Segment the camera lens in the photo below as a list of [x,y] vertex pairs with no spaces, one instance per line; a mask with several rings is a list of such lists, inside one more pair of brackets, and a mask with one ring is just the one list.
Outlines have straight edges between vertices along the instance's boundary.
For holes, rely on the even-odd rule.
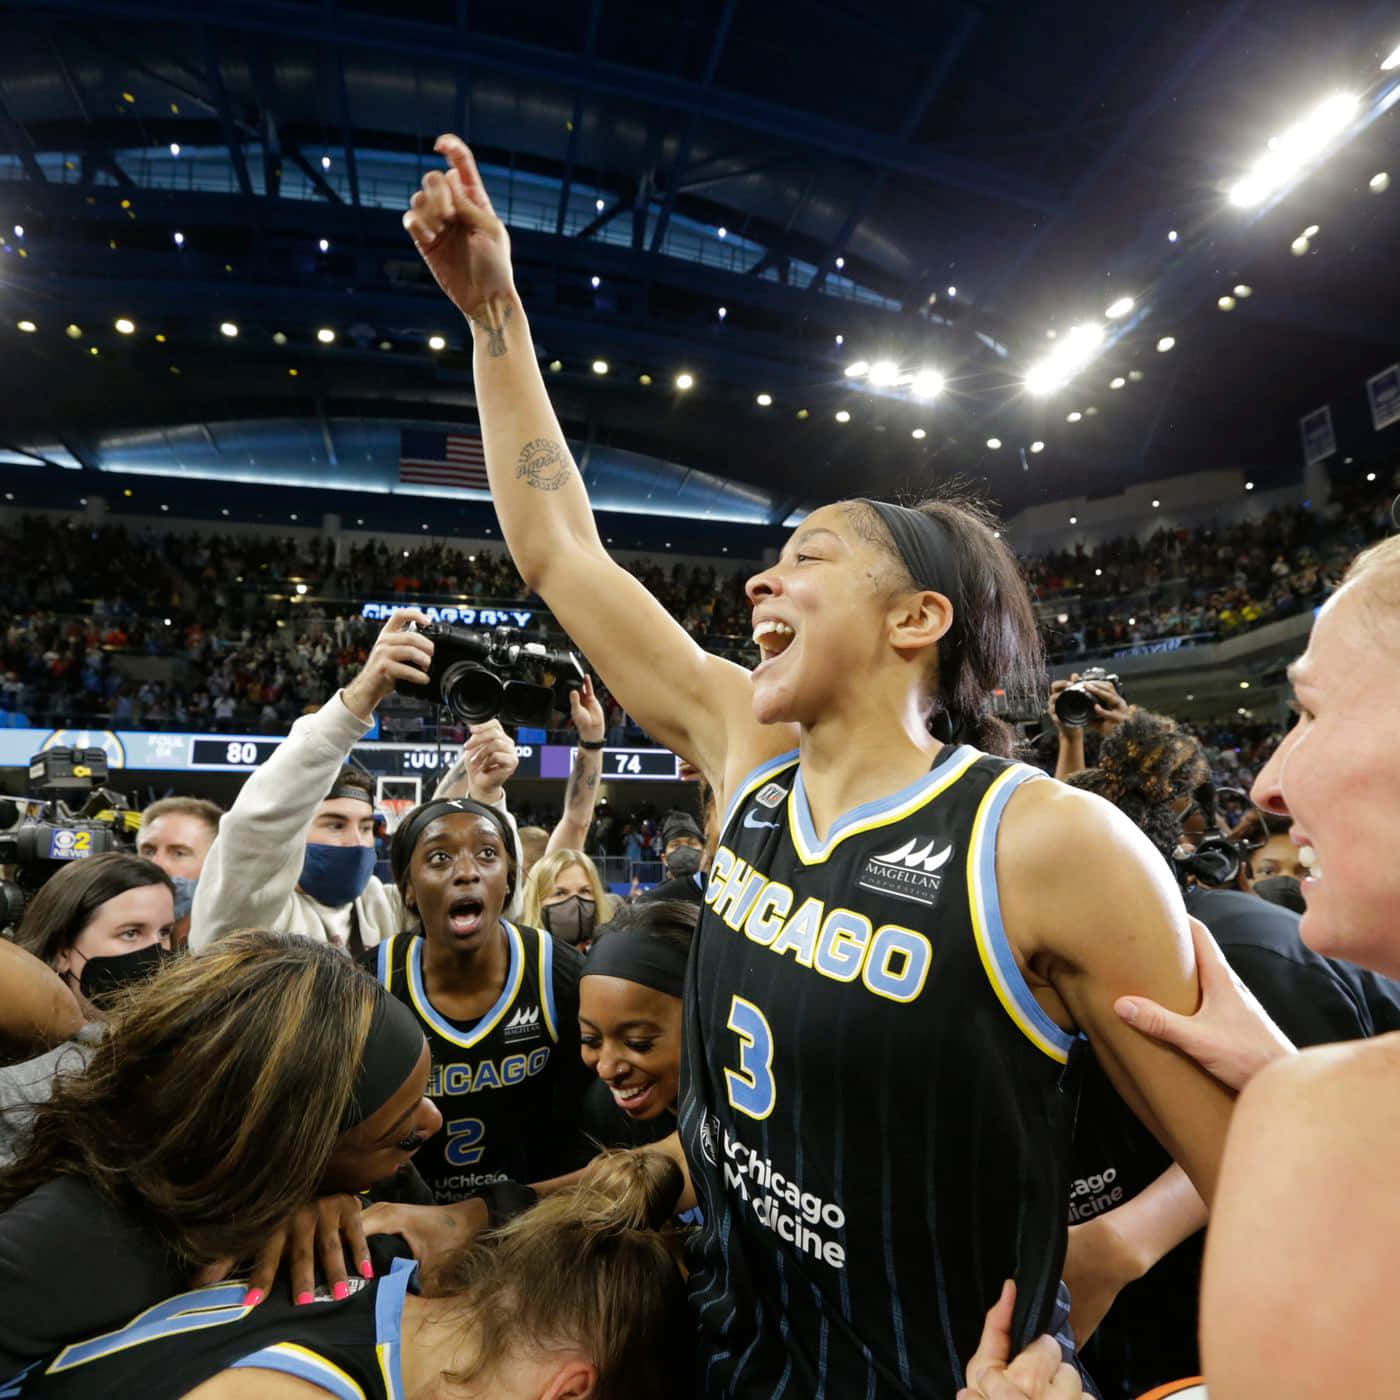
[[477,664],[469,662],[455,662],[444,670],[440,684],[442,701],[457,718],[469,724],[480,723],[495,716],[500,710],[504,695],[504,685],[497,677]]
[[1069,686],[1059,694],[1055,701],[1054,707],[1056,718],[1063,724],[1070,727],[1085,727],[1093,715],[1095,703],[1091,695],[1078,684]]

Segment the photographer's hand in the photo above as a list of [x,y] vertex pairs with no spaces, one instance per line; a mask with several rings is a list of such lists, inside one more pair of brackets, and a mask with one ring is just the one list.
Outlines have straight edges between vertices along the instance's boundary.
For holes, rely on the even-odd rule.
[[1070,685],[1079,680],[1079,673],[1072,673],[1069,678],[1053,681],[1050,687],[1048,710],[1058,735],[1059,747],[1055,777],[1063,781],[1086,767],[1084,747],[1084,730],[1082,726],[1070,726],[1061,722],[1056,711],[1056,702],[1060,694]]
[[504,786],[517,770],[519,760],[515,742],[506,732],[498,720],[493,719],[473,727],[464,749],[468,773],[468,796],[491,805],[499,805],[504,797]]
[[378,704],[394,690],[398,681],[426,684],[433,650],[433,641],[419,633],[407,630],[410,624],[427,625],[431,619],[417,609],[410,608],[395,611],[382,629],[362,670],[341,693],[342,701],[350,711],[367,724],[371,722]]
[[1095,702],[1094,712],[1095,718],[1090,721],[1090,726],[1102,734],[1106,734],[1129,717],[1132,708],[1114,685],[1107,682],[1090,681],[1086,683],[1086,689]]

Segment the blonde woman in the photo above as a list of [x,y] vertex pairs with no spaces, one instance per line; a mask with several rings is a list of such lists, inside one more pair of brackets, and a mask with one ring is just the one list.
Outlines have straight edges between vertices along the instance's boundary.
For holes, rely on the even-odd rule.
[[560,849],[546,856],[532,869],[525,886],[523,901],[523,921],[529,925],[546,930],[564,942],[586,949],[592,940],[595,927],[607,921],[612,911],[613,901],[593,861],[584,852],[574,849]]

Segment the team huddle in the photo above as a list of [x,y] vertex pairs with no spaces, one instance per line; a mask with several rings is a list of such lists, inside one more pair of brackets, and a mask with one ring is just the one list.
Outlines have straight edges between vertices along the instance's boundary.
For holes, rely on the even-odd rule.
[[[66,1299],[58,1324],[0,1324],[0,1395],[253,1396],[703,1396],[1002,1400],[1099,1394],[1083,1361],[1069,1230],[1112,1215],[1115,1170],[1081,1168],[1075,1128],[1085,1076],[1153,1144],[1184,1227],[1160,1252],[1211,1223],[1202,1358],[1215,1400],[1283,1393],[1221,1339],[1253,1325],[1239,1270],[1244,1195],[1236,1093],[1252,1072],[1293,1047],[1228,972],[1150,836],[1087,781],[1059,782],[1015,757],[993,695],[1039,696],[1045,667],[1028,590],[1009,545],[980,505],[952,495],[908,507],[855,497],[814,511],[748,589],[760,662],[751,672],[703,651],[607,553],[542,381],[501,226],[465,145],[447,136],[404,221],[428,268],[474,329],[478,403],[493,501],[516,566],[630,716],[705,777],[721,814],[703,858],[678,862],[670,886],[605,922],[592,886],[527,876],[520,834],[497,792],[437,796],[405,815],[392,837],[392,885],[353,854],[302,860],[317,824],[370,818],[344,760],[395,686],[426,683],[434,645],[411,608],[389,619],[360,677],[300,722],[224,818],[190,910],[190,953],[115,991],[80,1065],[29,1097],[30,1125],[0,1176],[0,1298]],[[1398,553],[1384,544],[1327,609],[1313,648],[1329,647],[1392,584]],[[1294,801],[1283,767],[1308,739],[1305,719],[1255,786],[1261,808],[1281,815]],[[1300,662],[1299,689],[1329,685],[1317,657]],[[1170,797],[1181,822],[1198,785],[1182,777]],[[1328,820],[1313,809],[1307,834],[1322,847]]]

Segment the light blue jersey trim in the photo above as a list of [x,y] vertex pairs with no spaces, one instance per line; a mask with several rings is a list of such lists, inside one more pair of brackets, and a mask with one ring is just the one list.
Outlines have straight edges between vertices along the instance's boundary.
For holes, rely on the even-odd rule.
[[793,749],[759,765],[742,780],[728,806],[721,827],[721,832],[726,831],[738,809],[750,793],[764,781],[781,770],[794,764],[799,759],[799,750]]
[[540,930],[536,932],[540,942],[540,969],[541,997],[547,1030],[552,1040],[557,1044],[559,1039],[558,1020],[553,979],[554,944],[552,936],[546,931]]
[[377,1353],[388,1400],[403,1400],[405,1394],[401,1370],[401,1344],[402,1316],[406,1294],[416,1277],[418,1264],[412,1259],[397,1258],[392,1263],[389,1275],[380,1282],[375,1306]]
[[366,1391],[338,1366],[312,1350],[298,1344],[278,1343],[231,1363],[230,1368],[257,1368],[285,1373],[306,1381],[340,1400],[366,1400]]
[[510,962],[503,989],[497,1001],[469,1032],[456,1027],[433,1007],[427,995],[422,966],[424,939],[418,935],[413,938],[406,961],[411,1002],[420,1017],[445,1039],[462,1048],[471,1049],[492,1031],[515,1000],[523,980],[524,951],[522,938],[517,929],[505,919],[500,919],[500,927],[506,936],[510,953]]
[[392,959],[391,949],[397,934],[394,934],[379,943],[377,953],[377,979],[386,989],[391,991]]
[[908,786],[888,796],[858,805],[836,818],[824,842],[817,839],[800,767],[794,781],[789,801],[795,847],[804,865],[824,861],[838,844],[849,835],[883,825],[916,809],[968,769],[980,756],[980,751],[965,745],[957,748],[945,759]]
[[1004,1008],[1029,1039],[1052,1058],[1064,1063],[1076,1038],[1055,1023],[1038,1003],[1017,963],[1003,924],[996,871],[996,847],[1001,815],[1014,792],[1026,782],[1045,776],[1039,770],[1023,764],[1007,770],[989,789],[974,823],[973,848],[969,856],[969,887],[975,937],[986,968]]

